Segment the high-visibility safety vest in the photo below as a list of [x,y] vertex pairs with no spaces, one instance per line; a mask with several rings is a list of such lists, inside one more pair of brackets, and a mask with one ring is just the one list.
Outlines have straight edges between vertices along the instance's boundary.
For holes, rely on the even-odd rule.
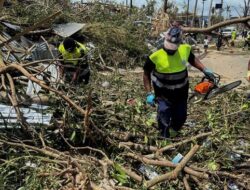
[[160,88],[164,88],[172,90],[180,88],[184,86],[188,83],[187,65],[189,57],[191,50],[191,46],[187,44],[181,44],[177,50],[174,55],[168,55],[166,51],[163,49],[161,49],[157,51],[150,55],[150,59],[155,65],[155,69],[151,74],[151,79],[154,84]]
[[68,52],[64,47],[63,43],[62,42],[59,46],[59,50],[62,55],[64,60],[68,63],[73,63],[71,64],[76,65],[78,64],[78,60],[69,60],[72,59],[76,59],[81,57],[82,53],[83,50],[85,55],[87,52],[87,48],[82,44],[78,42],[77,41],[77,46],[73,52]]
[[232,36],[232,40],[235,40],[236,38],[236,31],[232,31],[231,38]]

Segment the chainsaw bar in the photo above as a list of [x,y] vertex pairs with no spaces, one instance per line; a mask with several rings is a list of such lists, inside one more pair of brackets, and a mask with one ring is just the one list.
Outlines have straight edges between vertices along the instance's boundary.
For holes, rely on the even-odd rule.
[[206,99],[204,100],[210,99],[222,93],[226,92],[235,88],[239,86],[242,82],[241,80],[238,80],[220,87],[214,89],[209,93],[206,95],[204,99]]

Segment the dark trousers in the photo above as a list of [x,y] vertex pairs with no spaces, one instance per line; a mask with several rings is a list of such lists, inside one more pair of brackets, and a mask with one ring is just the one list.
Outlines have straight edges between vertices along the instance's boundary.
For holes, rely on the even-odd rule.
[[169,129],[172,128],[176,131],[180,130],[181,126],[182,127],[186,120],[187,116],[187,99],[182,100],[177,102],[171,102],[165,99],[159,98],[158,100],[158,104],[157,117],[159,129],[161,130],[161,135],[166,138],[170,137]]
[[83,64],[85,65],[80,65],[80,67],[74,67],[68,68],[64,68],[65,77],[66,81],[71,83],[74,84],[78,84],[82,83],[87,84],[89,83],[90,75],[89,65],[87,64]]
[[245,40],[244,47],[243,48],[247,47],[247,45],[249,50],[250,46],[250,41]]

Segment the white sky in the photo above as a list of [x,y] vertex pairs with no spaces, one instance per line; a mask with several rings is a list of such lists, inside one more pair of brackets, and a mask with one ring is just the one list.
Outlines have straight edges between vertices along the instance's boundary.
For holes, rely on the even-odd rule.
[[[228,5],[232,6],[231,9],[231,15],[234,16],[238,16],[238,14],[236,10],[234,9],[237,9],[240,15],[241,13],[242,15],[242,9],[239,7],[244,5],[244,0],[223,0],[224,2],[223,8],[224,7],[225,9],[226,5]],[[168,0],[174,2],[175,2],[179,9],[182,9],[183,6],[186,1],[186,4],[188,0]],[[212,0],[205,0],[204,7],[204,15],[205,17],[208,13],[208,12],[210,5],[210,1]],[[133,4],[140,7],[144,4],[146,4],[146,0],[133,0]],[[198,13],[201,13],[202,9],[202,0],[198,0]],[[190,2],[190,11],[192,11],[194,7],[195,0],[189,0]],[[116,2],[125,4],[126,2],[126,0],[112,0]],[[213,5],[214,5],[221,2],[221,0],[213,0]],[[156,0],[159,7],[160,6],[161,6],[163,1],[161,0]],[[71,0],[74,1],[81,1],[79,0]],[[131,0],[127,0],[128,4],[130,1]],[[86,1],[88,0],[84,0],[84,2]],[[225,12],[224,14],[226,14]]]

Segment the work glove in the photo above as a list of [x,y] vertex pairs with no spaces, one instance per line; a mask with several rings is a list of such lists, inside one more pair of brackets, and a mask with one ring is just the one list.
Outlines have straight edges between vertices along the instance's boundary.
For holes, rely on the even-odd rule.
[[154,106],[155,100],[155,95],[152,93],[148,93],[146,99],[146,103],[150,105],[150,106]]
[[203,73],[206,74],[204,75],[210,79],[210,80],[215,81],[215,76],[212,70],[207,68],[204,68]]

